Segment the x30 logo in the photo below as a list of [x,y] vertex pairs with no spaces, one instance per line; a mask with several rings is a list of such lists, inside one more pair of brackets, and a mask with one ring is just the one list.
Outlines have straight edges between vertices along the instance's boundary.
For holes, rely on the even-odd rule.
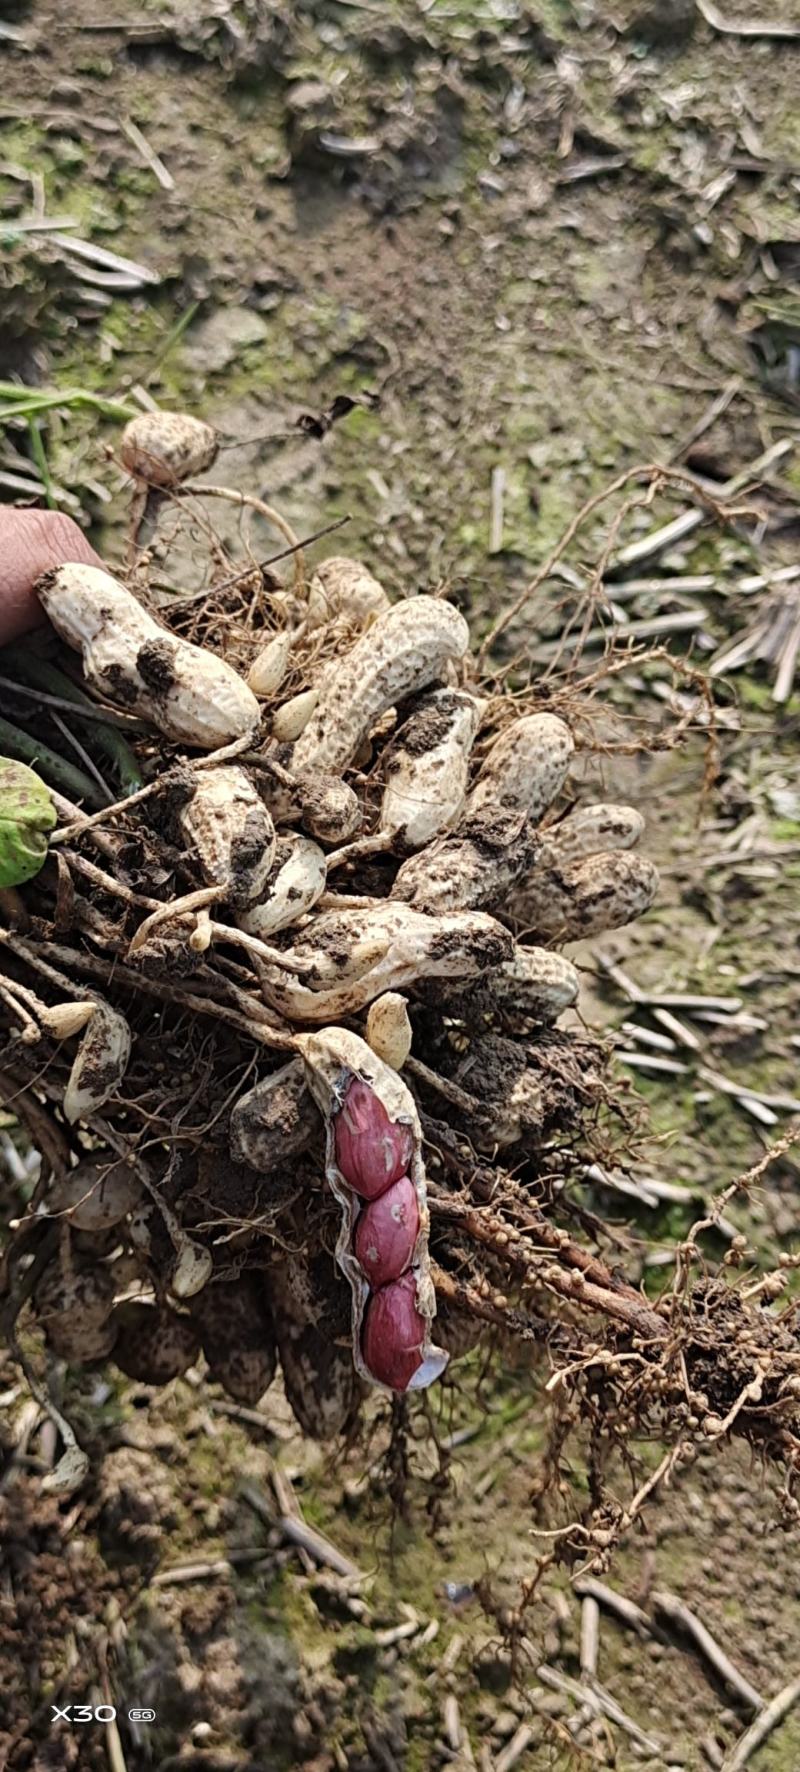
[[77,1723],[82,1724],[94,1722],[107,1723],[113,1722],[116,1718],[116,1710],[114,1706],[103,1704],[93,1706],[69,1704],[64,1708],[51,1704],[51,1721],[63,1720],[71,1724]]

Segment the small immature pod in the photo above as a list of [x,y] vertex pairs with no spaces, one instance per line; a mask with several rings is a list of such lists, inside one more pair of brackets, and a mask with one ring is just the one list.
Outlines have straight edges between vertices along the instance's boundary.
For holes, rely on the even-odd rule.
[[290,659],[293,641],[293,635],[289,630],[277,634],[256,656],[250,666],[247,676],[247,684],[256,696],[265,699],[273,697],[279,689],[286,675]]
[[418,596],[396,605],[374,622],[342,659],[334,659],[324,670],[318,684],[318,704],[296,744],[293,761],[294,772],[314,769],[340,775],[351,763],[379,719],[390,707],[442,677],[450,663],[463,657],[469,646],[469,632],[464,618],[449,604],[427,596]]
[[457,822],[466,796],[470,753],[478,728],[482,704],[476,697],[459,690],[440,688],[425,696],[399,733],[384,758],[385,786],[380,815],[380,829],[410,849],[421,848]]
[[189,414],[157,411],[142,413],[128,423],[122,433],[120,452],[122,463],[132,476],[151,486],[162,488],[173,487],[205,470],[213,464],[218,450],[218,436],[210,425]]
[[562,868],[539,868],[509,894],[506,911],[540,939],[576,940],[623,926],[644,913],[652,903],[658,890],[658,872],[651,862],[632,853],[618,852],[587,856]]
[[362,822],[361,808],[356,794],[348,784],[336,777],[323,776],[315,778],[304,776],[299,779],[299,811],[302,824],[310,836],[321,842],[337,845],[344,844],[354,837]]
[[[327,1122],[327,1180],[342,1210],[336,1257],[350,1284],[353,1304],[353,1360],[359,1375],[385,1389],[402,1392],[427,1386],[442,1374],[448,1357],[430,1340],[436,1305],[428,1252],[429,1223],[420,1125],[414,1100],[405,1084],[358,1035],[336,1026],[297,1037],[311,1089]],[[386,1273],[394,1276],[401,1260],[408,1257],[406,1270],[378,1285]],[[364,1228],[359,1235],[361,1200],[368,1199]]]
[[96,1113],[118,1088],[125,1074],[131,1051],[131,1035],[127,1021],[119,1012],[100,1000],[96,1000],[94,1012],[83,1033],[72,1066],[63,1102],[65,1117],[73,1124]]
[[361,563],[345,557],[330,557],[317,567],[311,581],[308,598],[307,627],[312,630],[325,625],[341,617],[354,624],[363,625],[390,608],[389,599],[379,582]]
[[292,925],[311,909],[326,888],[326,862],[324,852],[307,837],[293,835],[277,840],[272,868],[258,902],[239,914],[238,921],[244,930],[266,941],[277,932]]
[[280,743],[292,742],[298,739],[310,721],[318,702],[319,697],[317,688],[311,688],[297,694],[278,707],[272,717],[272,735]]
[[196,1297],[207,1284],[213,1271],[213,1258],[209,1250],[180,1231],[175,1238],[175,1254],[169,1278],[169,1289],[178,1300]]
[[497,813],[487,808],[469,818],[459,833],[442,838],[406,860],[399,869],[392,888],[391,899],[401,899],[432,915],[498,906],[502,907],[510,887],[531,868],[538,855],[539,838],[531,823],[518,813]]
[[369,1008],[366,1024],[366,1038],[373,1051],[394,1070],[398,1071],[402,1069],[410,1053],[412,1044],[412,1029],[405,997],[396,992],[387,992],[373,1002]]
[[221,895],[232,904],[247,905],[260,897],[268,880],[275,856],[276,838],[271,816],[247,772],[241,767],[230,765],[196,772],[196,789],[191,798],[179,811],[178,820],[183,836],[197,857],[203,877],[207,884],[219,887]]
[[71,1037],[83,1029],[94,1013],[96,1006],[95,1001],[86,1000],[82,1001],[66,1002],[44,1007],[36,1013],[45,1032],[58,1041]]
[[467,802],[467,814],[487,809],[524,812],[531,820],[538,820],[560,791],[567,774],[574,751],[574,743],[568,727],[558,716],[543,713],[524,716],[513,722],[501,733],[490,750]]
[[546,865],[562,866],[589,855],[633,848],[643,833],[645,822],[640,812],[629,806],[599,803],[577,807],[559,822],[541,833],[541,860]]
[[64,565],[43,575],[34,587],[45,611],[63,641],[81,651],[85,679],[112,703],[148,720],[169,740],[211,751],[255,730],[261,716],[255,696],[232,667],[216,655],[175,636],[150,615],[127,588],[102,569],[80,563]]
[[231,1157],[258,1172],[268,1172],[308,1147],[321,1130],[319,1114],[308,1089],[304,1067],[300,1059],[295,1059],[263,1079],[236,1101],[230,1115],[229,1136]]
[[44,1332],[48,1345],[58,1357],[76,1365],[93,1363],[106,1357],[114,1344],[115,1332],[111,1324],[114,1292],[113,1281],[105,1269],[99,1266],[73,1268],[65,1274],[56,1262],[44,1270],[36,1289],[34,1299],[37,1320]]

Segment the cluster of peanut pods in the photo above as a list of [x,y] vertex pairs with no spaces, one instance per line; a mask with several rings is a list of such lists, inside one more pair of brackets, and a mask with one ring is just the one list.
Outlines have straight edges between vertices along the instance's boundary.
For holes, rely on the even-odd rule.
[[[45,577],[38,591],[53,627],[81,659],[84,681],[107,704],[133,713],[179,752],[185,766],[173,827],[198,889],[143,920],[130,945],[128,963],[183,976],[212,963],[215,945],[252,967],[252,988],[281,1031],[282,1056],[232,1108],[231,1156],[257,1170],[265,1148],[286,1165],[325,1131],[324,1175],[342,1214],[335,1255],[352,1295],[352,1359],[359,1378],[397,1392],[428,1384],[442,1372],[448,1355],[435,1345],[422,1137],[415,1099],[402,1073],[412,1051],[412,1006],[433,981],[442,1013],[456,1012],[463,991],[479,986],[483,1025],[508,1008],[529,1025],[552,1023],[578,996],[578,973],[556,946],[627,923],[649,907],[658,884],[654,867],[634,852],[643,820],[631,806],[563,802],[575,745],[566,721],[545,710],[517,713],[513,697],[485,699],[470,664],[468,626],[458,610],[441,598],[420,594],[391,604],[381,584],[358,562],[334,557],[317,568],[305,596],[284,593],[275,599],[275,628],[241,669],[176,635],[119,581],[97,568],[69,563]],[[190,1363],[224,1289],[214,1283],[214,1246],[188,1237],[166,1218],[172,1265],[146,1331],[171,1373]],[[83,1326],[96,1325],[89,1358],[115,1353],[125,1367],[146,1374],[147,1361],[131,1351],[132,1324],[142,1347],[144,1303],[119,1298],[120,1273],[89,1286],[76,1277],[67,1302],[45,1273],[36,1304],[53,1346],[70,1358],[75,1286]],[[86,1125],[118,1095],[130,1056],[130,1034],[121,1011],[90,990],[64,1102],[66,1118]],[[153,486],[175,485],[213,460],[215,434],[197,421],[150,413],[127,429],[122,455],[130,470]],[[81,1201],[114,1199],[112,1223],[127,1225],[129,1271],[146,1272],[159,1205],[142,1196],[134,1168],[107,1160],[100,1180],[75,1171],[53,1209],[81,1215]],[[272,1375],[272,1358],[261,1357],[251,1315],[238,1362],[216,1372],[238,1396],[253,1396]],[[247,746],[243,759],[202,757],[237,741]],[[275,1150],[276,1102],[281,1098],[284,1136]]]

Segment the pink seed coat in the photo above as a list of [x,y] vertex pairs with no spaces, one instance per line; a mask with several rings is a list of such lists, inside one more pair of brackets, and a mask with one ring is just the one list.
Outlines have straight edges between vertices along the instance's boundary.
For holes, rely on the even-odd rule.
[[408,1176],[403,1176],[361,1211],[355,1228],[354,1251],[362,1271],[372,1287],[377,1289],[398,1278],[410,1265],[419,1230],[419,1210],[414,1186]]
[[367,1305],[362,1334],[362,1352],[365,1365],[375,1380],[394,1390],[405,1391],[422,1363],[427,1324],[416,1306],[416,1278],[410,1272],[373,1294]]
[[407,1171],[413,1151],[413,1133],[411,1127],[391,1121],[383,1105],[368,1084],[356,1078],[349,1085],[343,1104],[334,1121],[335,1162],[341,1174],[358,1195],[369,1200],[375,1199]]

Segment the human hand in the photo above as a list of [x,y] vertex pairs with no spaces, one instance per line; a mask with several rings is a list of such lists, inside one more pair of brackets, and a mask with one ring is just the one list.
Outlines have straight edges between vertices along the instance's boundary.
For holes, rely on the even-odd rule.
[[76,523],[68,516],[55,511],[0,506],[0,645],[5,644],[45,621],[44,613],[34,593],[34,585],[43,573],[66,562],[76,562],[98,565],[102,563]]

